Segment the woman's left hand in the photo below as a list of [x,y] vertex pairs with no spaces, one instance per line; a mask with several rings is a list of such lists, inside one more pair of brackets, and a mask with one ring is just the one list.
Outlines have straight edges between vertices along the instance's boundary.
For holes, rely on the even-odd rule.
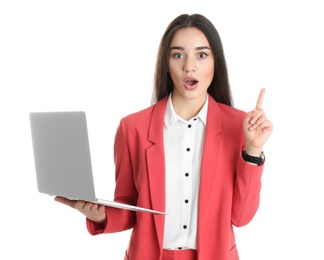
[[263,145],[265,144],[273,130],[273,124],[268,120],[262,107],[264,95],[266,90],[263,88],[260,92],[255,109],[247,113],[243,123],[245,139],[245,149],[248,154],[252,156],[260,156],[262,149]]

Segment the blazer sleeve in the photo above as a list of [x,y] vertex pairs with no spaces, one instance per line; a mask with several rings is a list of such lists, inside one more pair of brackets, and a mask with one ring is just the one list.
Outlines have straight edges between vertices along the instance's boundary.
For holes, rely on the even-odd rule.
[[[115,178],[116,184],[114,198],[115,201],[132,205],[136,205],[138,196],[133,177],[132,164],[131,155],[129,151],[127,135],[126,119],[124,117],[120,122],[115,135],[114,151],[115,173]],[[88,219],[86,220],[87,228],[90,234],[95,235],[103,233],[110,233],[123,231],[132,228],[136,220],[136,213],[132,211],[109,207],[105,207],[106,215],[106,225],[100,226]]]
[[252,220],[258,209],[260,200],[261,180],[264,164],[260,166],[250,164],[244,161],[240,153],[237,167],[236,178],[235,178],[233,195],[232,214],[232,224],[238,227],[246,225]]

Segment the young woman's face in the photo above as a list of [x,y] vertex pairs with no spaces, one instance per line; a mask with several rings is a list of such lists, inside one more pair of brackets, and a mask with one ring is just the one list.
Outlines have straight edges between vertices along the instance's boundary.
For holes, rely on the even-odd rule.
[[170,44],[170,53],[168,67],[174,85],[173,98],[182,99],[199,99],[206,100],[207,90],[212,81],[214,74],[214,59],[211,48],[205,35],[201,31],[196,28],[183,28],[176,32]]

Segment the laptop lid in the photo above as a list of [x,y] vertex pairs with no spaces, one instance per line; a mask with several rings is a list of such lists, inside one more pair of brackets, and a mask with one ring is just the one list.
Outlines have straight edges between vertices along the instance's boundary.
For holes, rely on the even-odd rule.
[[83,200],[101,204],[112,207],[135,211],[146,212],[156,214],[168,214],[164,212],[122,203],[109,200],[96,198],[92,169],[86,118],[85,112],[81,111],[75,111],[71,112],[33,112],[29,113],[35,165],[38,192],[56,196],[61,196],[70,199]]
[[72,112],[32,112],[29,114],[32,138],[37,184],[39,192],[52,195],[56,195],[72,199],[80,199],[90,201],[95,201],[96,197],[92,169],[86,119],[85,111],[74,111]]

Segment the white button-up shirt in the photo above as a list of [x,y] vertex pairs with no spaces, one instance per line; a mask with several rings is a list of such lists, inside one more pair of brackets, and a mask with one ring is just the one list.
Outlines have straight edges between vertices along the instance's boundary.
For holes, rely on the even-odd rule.
[[197,234],[198,204],[200,177],[201,160],[204,141],[208,102],[208,97],[206,97],[206,101],[204,105],[197,115],[189,120],[185,120],[175,113],[172,103],[170,94],[167,104],[164,122],[164,143],[166,171],[166,210],[169,214],[165,216],[164,239],[164,249],[180,249],[182,248],[197,249]]

